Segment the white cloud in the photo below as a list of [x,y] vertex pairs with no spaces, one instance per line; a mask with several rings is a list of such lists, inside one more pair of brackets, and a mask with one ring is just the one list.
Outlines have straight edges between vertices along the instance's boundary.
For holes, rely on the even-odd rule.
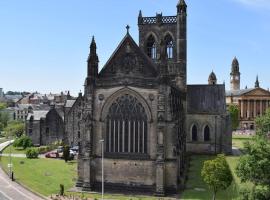
[[242,5],[251,6],[255,8],[259,8],[270,9],[270,0],[233,0],[235,1],[244,4]]

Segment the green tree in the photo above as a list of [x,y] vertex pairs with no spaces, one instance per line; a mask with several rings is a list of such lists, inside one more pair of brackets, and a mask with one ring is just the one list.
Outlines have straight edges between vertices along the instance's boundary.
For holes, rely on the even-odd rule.
[[25,126],[24,122],[18,121],[12,121],[8,123],[6,128],[4,130],[7,134],[7,135],[19,137],[23,135],[25,131]]
[[224,190],[230,186],[232,182],[233,178],[231,172],[224,155],[220,154],[215,159],[206,161],[204,163],[203,168],[201,172],[201,175],[204,181],[209,187],[213,192],[213,200],[217,199],[216,198],[216,195],[219,190]]
[[239,107],[237,105],[231,104],[228,109],[231,117],[232,126],[233,130],[236,130],[239,126]]
[[269,137],[270,119],[270,110],[267,110],[265,114],[261,116],[256,119],[256,136],[250,141],[245,144],[244,148],[246,154],[241,157],[238,164],[236,169],[236,173],[240,178],[242,182],[249,182],[253,183],[254,187],[250,193],[250,199],[263,200],[270,199],[270,141]]
[[63,153],[63,157],[66,163],[70,158],[70,147],[66,145],[65,147],[64,145]]
[[0,103],[0,111],[5,109],[7,107],[6,103]]
[[270,109],[267,109],[264,115],[261,116],[256,118],[255,122],[256,124],[256,135],[260,136],[261,137],[269,137],[270,129]]

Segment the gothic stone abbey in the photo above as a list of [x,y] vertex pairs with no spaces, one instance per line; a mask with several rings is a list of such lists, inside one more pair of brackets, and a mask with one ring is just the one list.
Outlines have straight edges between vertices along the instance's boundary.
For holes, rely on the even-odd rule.
[[72,129],[78,132],[77,138],[79,146],[78,175],[77,186],[89,191],[100,189],[102,177],[101,168],[101,158],[102,154],[100,140],[104,140],[104,171],[105,189],[141,191],[148,191],[162,196],[168,193],[175,193],[184,185],[186,164],[185,159],[187,151],[198,153],[217,153],[221,152],[230,153],[231,149],[231,136],[229,119],[226,112],[225,95],[225,85],[218,85],[214,72],[209,76],[209,84],[201,85],[187,85],[187,42],[186,38],[187,16],[187,6],[184,0],[180,0],[177,6],[177,16],[163,16],[159,13],[154,17],[143,17],[141,11],[138,18],[139,34],[139,45],[133,40],[127,29],[127,33],[115,51],[99,73],[98,66],[99,61],[96,51],[96,44],[94,38],[91,43],[88,61],[88,71],[85,83],[84,95],[80,94],[76,101],[71,103],[68,108],[67,121],[70,114],[78,120],[74,123],[65,122],[65,134],[69,140]]

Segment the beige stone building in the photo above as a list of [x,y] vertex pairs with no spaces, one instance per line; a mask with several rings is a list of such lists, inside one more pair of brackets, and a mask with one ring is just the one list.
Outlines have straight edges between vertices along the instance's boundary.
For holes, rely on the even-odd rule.
[[231,81],[231,90],[226,92],[226,104],[229,105],[231,104],[238,105],[239,109],[239,118],[240,124],[239,128],[244,129],[249,129],[253,130],[255,127],[255,118],[264,114],[266,110],[270,107],[270,92],[260,87],[258,76],[257,77],[254,88],[250,88],[240,89],[240,77],[239,62],[235,57],[232,64]]

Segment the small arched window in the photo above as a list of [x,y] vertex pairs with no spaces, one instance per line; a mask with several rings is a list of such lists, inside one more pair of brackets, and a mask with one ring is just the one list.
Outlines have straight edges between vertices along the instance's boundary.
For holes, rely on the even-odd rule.
[[204,128],[204,141],[210,141],[210,129],[208,125]]
[[147,55],[152,59],[156,59],[157,57],[157,48],[155,39],[153,35],[150,35],[147,41]]
[[193,125],[192,130],[192,141],[197,141],[198,139],[197,130],[197,126],[195,125]]
[[172,59],[173,57],[173,53],[174,47],[173,40],[171,36],[171,35],[168,34],[165,38],[166,46],[167,57],[168,59]]

